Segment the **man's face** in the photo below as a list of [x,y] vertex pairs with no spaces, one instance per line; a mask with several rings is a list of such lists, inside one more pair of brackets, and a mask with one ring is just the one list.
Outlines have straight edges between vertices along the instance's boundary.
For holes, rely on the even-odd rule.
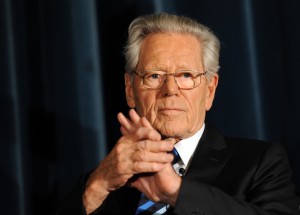
[[[188,90],[179,89],[175,81],[173,76],[167,76],[166,83],[159,89],[148,89],[141,85],[141,78],[134,74],[132,82],[129,74],[125,74],[126,96],[129,107],[135,108],[140,116],[145,116],[156,130],[157,129],[163,136],[169,137],[186,138],[191,136],[197,132],[202,126],[204,122],[206,111],[210,109],[213,101],[218,81],[218,76],[216,75],[208,82],[205,76],[201,76],[201,83],[198,87]],[[136,73],[142,73],[147,70],[160,70],[172,73],[181,69],[191,69],[196,70],[200,73],[205,72],[202,64],[201,45],[195,37],[187,34],[167,33],[158,33],[148,35],[143,42],[141,48]]]

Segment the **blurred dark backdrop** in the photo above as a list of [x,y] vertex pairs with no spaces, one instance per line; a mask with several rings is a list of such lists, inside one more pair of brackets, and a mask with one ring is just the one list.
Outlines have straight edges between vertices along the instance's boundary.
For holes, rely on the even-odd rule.
[[125,101],[123,80],[124,62],[122,51],[125,41],[129,22],[138,15],[148,13],[165,11],[190,16],[209,26],[222,41],[220,81],[213,109],[208,114],[208,120],[226,135],[267,140],[281,143],[287,150],[294,173],[294,181],[299,195],[300,191],[300,134],[299,130],[300,112],[300,85],[298,84],[300,76],[300,27],[300,0],[164,0],[114,0],[110,1],[96,0],[0,0],[0,167],[1,213],[6,214],[32,215],[39,214],[52,214],[60,201],[76,184],[81,174],[93,168],[113,145],[120,135],[116,115],[120,111],[127,113],[128,109]]

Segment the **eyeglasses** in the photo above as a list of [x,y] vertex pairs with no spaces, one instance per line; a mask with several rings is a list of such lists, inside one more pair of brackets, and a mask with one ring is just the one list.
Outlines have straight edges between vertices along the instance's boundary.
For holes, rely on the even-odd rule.
[[174,79],[179,89],[187,90],[195,88],[201,84],[201,76],[205,75],[208,72],[199,73],[198,71],[194,70],[179,70],[174,73],[168,73],[163,71],[155,70],[149,70],[143,73],[137,73],[136,71],[132,72],[139,77],[141,78],[141,85],[149,89],[160,89],[165,83],[167,79],[167,76],[174,76]]

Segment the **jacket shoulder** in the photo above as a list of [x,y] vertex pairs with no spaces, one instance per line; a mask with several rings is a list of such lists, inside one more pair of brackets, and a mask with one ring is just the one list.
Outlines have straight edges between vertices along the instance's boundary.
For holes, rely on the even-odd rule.
[[234,153],[245,153],[255,155],[255,154],[252,153],[258,153],[256,155],[268,153],[281,153],[285,155],[286,151],[282,145],[276,142],[272,142],[260,140],[251,139],[239,138],[228,137],[224,137],[225,142],[228,148]]

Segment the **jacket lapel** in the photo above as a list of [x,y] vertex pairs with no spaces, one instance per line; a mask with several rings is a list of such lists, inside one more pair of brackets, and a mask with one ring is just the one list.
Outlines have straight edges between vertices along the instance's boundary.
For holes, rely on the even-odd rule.
[[223,136],[218,133],[206,124],[206,127],[198,145],[193,156],[185,177],[205,183],[212,184],[218,176],[231,156],[231,152],[227,147]]

